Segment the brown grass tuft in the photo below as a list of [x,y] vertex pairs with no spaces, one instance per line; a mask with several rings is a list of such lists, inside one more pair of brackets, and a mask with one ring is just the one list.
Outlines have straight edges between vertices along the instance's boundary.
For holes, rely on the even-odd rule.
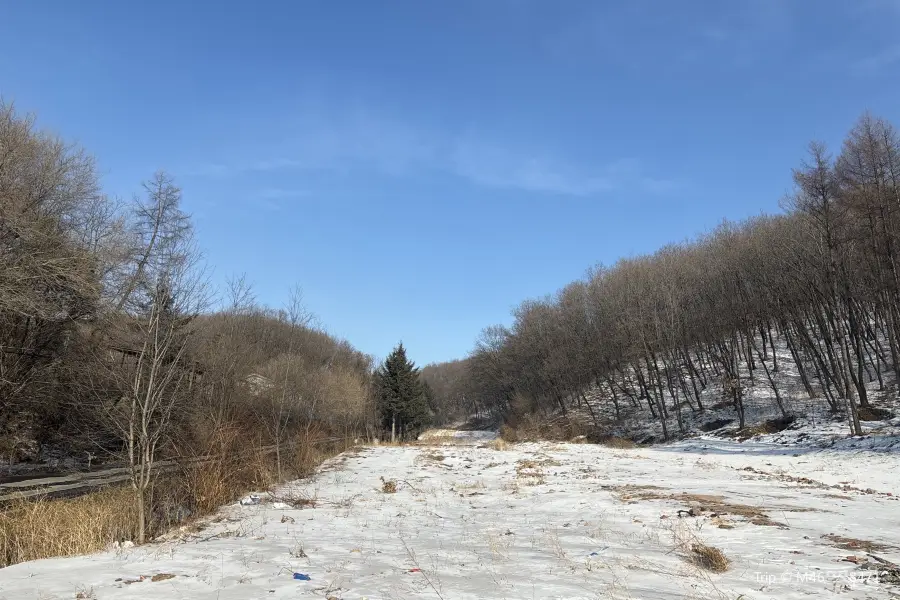
[[631,449],[637,447],[637,445],[633,440],[612,435],[605,435],[607,436],[602,436],[595,441],[588,438],[590,440],[594,443],[607,447],[617,449]]
[[386,494],[392,494],[396,493],[398,489],[397,482],[394,480],[386,480],[381,476],[382,486],[382,492]]
[[846,537],[834,534],[829,534],[821,536],[837,548],[853,551],[864,551],[868,553],[883,552],[898,550],[897,546],[893,546],[883,543]]
[[728,559],[720,549],[698,542],[694,542],[691,546],[691,558],[694,563],[699,566],[710,571],[719,573],[724,572],[728,569],[730,564]]
[[497,438],[486,443],[486,447],[499,451],[504,451],[508,449],[510,445],[510,443],[502,437],[497,437]]
[[423,451],[420,455],[419,453],[419,458],[424,461],[439,462],[437,463],[445,461],[446,456],[440,452],[435,450],[428,451]]
[[559,462],[550,458],[538,459],[540,460],[530,459],[523,459],[518,461],[516,465],[516,478],[524,480],[523,485],[540,485],[545,483],[543,467],[548,466],[560,466]]
[[631,503],[648,500],[674,500],[691,506],[691,516],[707,515],[715,519],[724,515],[744,517],[749,523],[760,526],[787,527],[783,523],[772,520],[765,511],[796,512],[809,512],[815,510],[801,507],[787,507],[781,506],[761,507],[731,502],[718,495],[712,495],[685,493],[676,494],[664,488],[652,485],[627,485],[623,486],[601,486],[605,489],[613,491],[622,502]]

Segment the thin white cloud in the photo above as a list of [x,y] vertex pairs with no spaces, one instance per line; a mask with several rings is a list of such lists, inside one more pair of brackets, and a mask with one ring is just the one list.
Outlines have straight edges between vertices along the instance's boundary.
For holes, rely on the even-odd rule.
[[516,189],[540,193],[552,193],[564,195],[583,196],[609,191],[615,187],[612,181],[603,175],[590,175],[577,172],[570,166],[548,157],[515,153],[501,147],[474,140],[468,139],[456,143],[447,166],[457,175],[477,184],[490,187]]
[[[423,172],[441,172],[455,176],[479,186],[570,196],[592,196],[610,192],[627,186],[649,192],[662,192],[671,189],[671,182],[645,177],[636,162],[622,160],[594,167],[583,166],[547,152],[525,149],[521,145],[499,143],[479,134],[446,135],[414,127],[392,119],[378,117],[367,111],[357,111],[345,118],[321,117],[303,119],[296,128],[296,141],[279,148],[279,154],[272,157],[233,163],[229,166],[221,162],[212,163],[191,171],[192,174],[215,177],[297,170],[349,171],[355,169],[363,169],[393,176],[401,176]],[[289,190],[266,190],[268,202],[283,199]]]
[[453,169],[459,175],[477,184],[492,187],[523,190],[536,193],[547,193],[571,196],[592,196],[627,189],[653,193],[671,192],[678,185],[675,181],[650,177],[644,173],[639,161],[632,159],[622,159],[590,169],[578,168],[571,164],[547,156],[512,153],[498,146],[487,144],[478,140],[465,140],[457,144],[453,157]]

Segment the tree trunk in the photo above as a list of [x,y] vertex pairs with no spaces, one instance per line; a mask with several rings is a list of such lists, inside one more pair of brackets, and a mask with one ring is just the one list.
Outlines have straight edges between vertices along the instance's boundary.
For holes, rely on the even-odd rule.
[[[764,356],[755,346],[755,342],[751,341],[752,344],[759,357],[765,373],[775,396],[777,405],[783,417],[787,417],[787,413],[772,372],[766,363]],[[774,347],[773,349],[773,357],[774,355]]]
[[395,412],[392,416],[391,431],[391,444],[395,443],[396,439],[396,415]]
[[279,482],[282,480],[282,471],[281,452],[281,448],[280,437],[276,441],[275,453],[276,455],[276,471]]
[[596,415],[590,403],[585,396],[583,391],[581,391],[580,394],[581,399],[587,407],[595,427],[599,427],[599,423]]
[[146,541],[146,519],[145,496],[145,491],[142,489],[135,489],[136,497],[136,503],[138,515],[138,524],[137,543],[142,544]]

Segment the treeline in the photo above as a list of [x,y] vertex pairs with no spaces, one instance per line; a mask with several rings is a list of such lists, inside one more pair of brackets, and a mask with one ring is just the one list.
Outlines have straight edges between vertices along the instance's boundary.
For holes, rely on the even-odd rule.
[[[141,504],[153,484],[152,466],[160,458],[224,454],[247,457],[250,450],[278,444],[269,474],[255,473],[243,486],[279,479],[302,451],[283,457],[280,446],[289,441],[338,436],[377,435],[377,417],[371,391],[372,359],[322,330],[303,306],[299,292],[280,310],[259,305],[244,278],[235,279],[222,294],[210,288],[205,263],[196,243],[191,218],[181,209],[181,191],[169,175],[157,172],[144,185],[134,201],[124,202],[102,193],[93,159],[82,150],[36,128],[32,118],[18,113],[10,104],[0,104],[0,451],[6,464],[41,461],[53,456],[84,460],[123,459],[130,465],[136,497]],[[143,538],[152,510],[141,505],[139,538]],[[206,503],[229,499],[206,495]],[[222,485],[226,496],[239,486]],[[235,473],[221,473],[222,480],[234,480]]]
[[[683,411],[702,411],[702,391],[710,385],[721,386],[724,398],[733,405],[742,428],[745,424],[744,399],[750,379],[761,378],[772,386],[775,405],[788,416],[792,399],[777,382],[779,371],[788,366],[796,371],[808,397],[822,397],[834,411],[844,411],[852,432],[860,435],[859,409],[869,407],[869,389],[897,384],[900,346],[900,139],[890,123],[866,113],[849,133],[836,157],[820,143],[811,143],[807,160],[792,172],[796,190],[783,202],[784,213],[724,224],[691,242],[666,246],[652,255],[621,260],[611,267],[598,266],[548,299],[524,301],[514,312],[514,324],[486,328],[466,362],[432,367],[450,382],[439,388],[449,406],[489,411],[503,417],[517,412],[566,413],[574,404],[593,411],[585,396],[587,390],[613,404],[617,415],[623,403],[646,408],[669,436],[674,425],[684,430]],[[776,346],[789,349],[789,366],[773,351]]]

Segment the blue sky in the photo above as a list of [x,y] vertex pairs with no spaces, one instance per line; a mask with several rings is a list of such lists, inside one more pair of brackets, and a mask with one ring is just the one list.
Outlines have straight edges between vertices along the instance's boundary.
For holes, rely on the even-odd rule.
[[0,95],[38,116],[40,124],[84,145],[98,158],[106,191],[128,198],[155,169],[164,168],[177,178],[218,281],[246,271],[262,301],[278,306],[295,282],[304,288],[307,303],[331,332],[380,357],[401,339],[418,364],[465,356],[483,326],[509,320],[509,312],[520,300],[553,292],[599,261],[607,263],[695,235],[722,221],[776,210],[809,140],[818,138],[835,146],[864,109],[900,122],[900,0],[635,0],[616,2],[557,0],[156,2],[66,1],[7,2],[0,20]]

